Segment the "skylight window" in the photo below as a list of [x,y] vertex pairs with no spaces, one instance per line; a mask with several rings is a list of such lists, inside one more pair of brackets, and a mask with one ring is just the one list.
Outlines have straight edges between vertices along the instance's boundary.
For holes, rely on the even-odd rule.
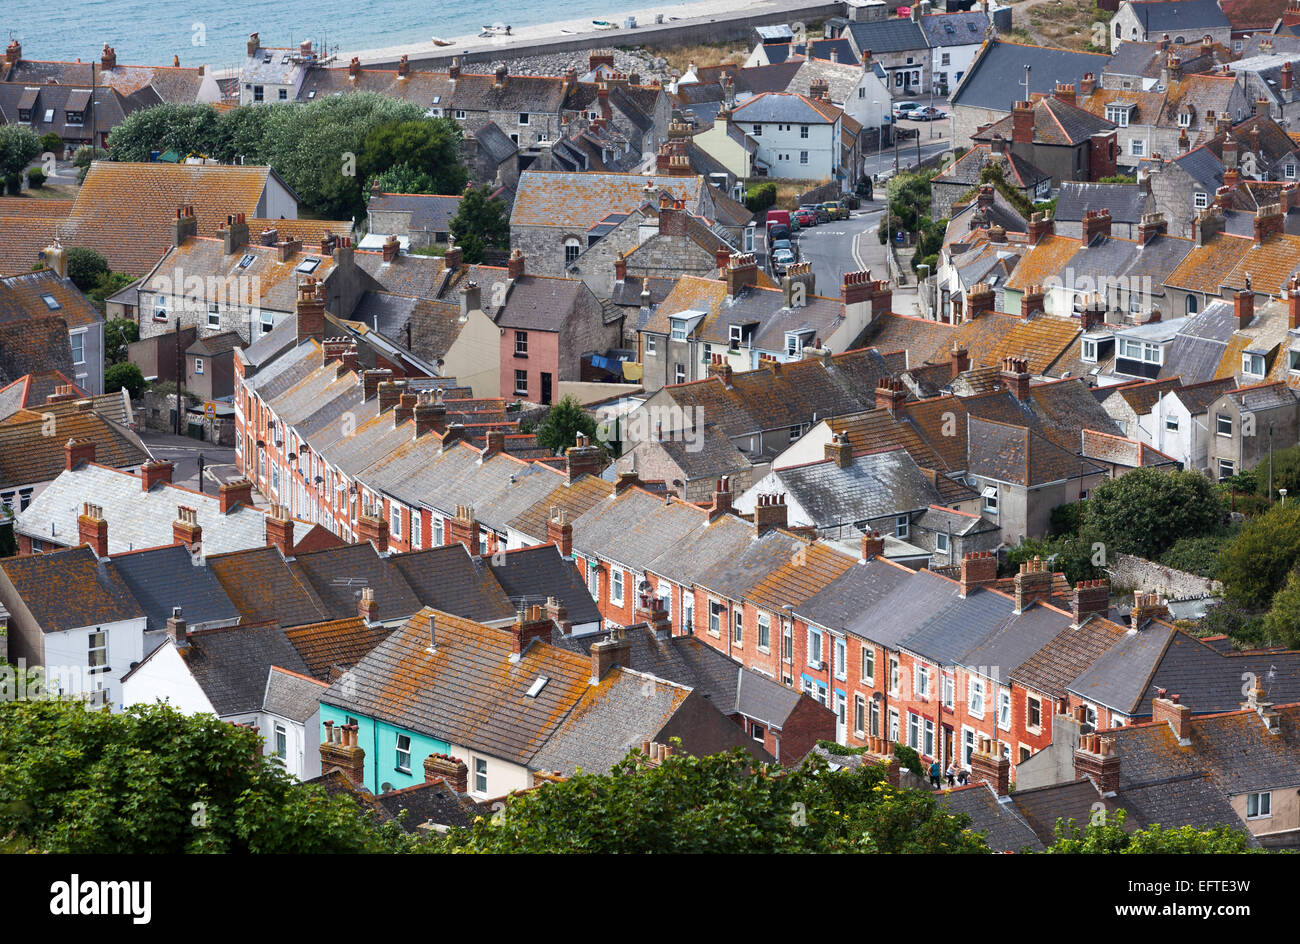
[[45,294],[41,296],[44,302],[50,310],[57,310],[61,308],[60,302],[51,294]]
[[310,100],[315,98],[316,94],[316,90],[313,89],[308,92],[307,98]]
[[545,676],[539,676],[532,684],[526,693],[526,697],[535,698],[539,694],[549,681],[549,678]]
[[55,110],[52,108],[50,108],[45,110],[44,117],[44,122],[49,123],[53,121]]
[[250,266],[256,257],[252,254],[244,254],[239,262],[238,267],[242,269]]
[[312,273],[318,266],[321,260],[318,258],[308,258],[298,265],[296,271],[306,274]]

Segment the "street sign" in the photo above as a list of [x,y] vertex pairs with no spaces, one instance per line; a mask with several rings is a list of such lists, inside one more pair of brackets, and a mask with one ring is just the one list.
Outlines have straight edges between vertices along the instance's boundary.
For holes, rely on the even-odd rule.
[[895,235],[895,239],[898,244],[903,244],[905,238],[905,234],[901,231],[897,231]]
[[206,418],[211,419],[215,419],[216,413],[216,404],[209,402],[204,404],[204,413]]

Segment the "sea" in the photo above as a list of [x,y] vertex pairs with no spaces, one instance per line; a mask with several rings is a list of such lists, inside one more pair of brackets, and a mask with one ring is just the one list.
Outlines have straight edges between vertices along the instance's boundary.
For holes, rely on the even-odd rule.
[[249,33],[258,32],[263,45],[293,47],[306,38],[331,52],[346,53],[396,45],[427,43],[433,52],[432,37],[453,38],[475,34],[484,25],[502,23],[517,27],[590,17],[622,23],[625,14],[649,6],[642,0],[535,0],[522,4],[508,0],[278,0],[274,3],[221,0],[193,2],[164,2],[157,0],[66,0],[26,8],[31,15],[9,18],[0,35],[0,44],[16,37],[22,44],[24,58],[34,60],[97,61],[105,42],[114,47],[119,65],[170,65],[175,55],[183,65],[205,64],[220,69],[241,65]]

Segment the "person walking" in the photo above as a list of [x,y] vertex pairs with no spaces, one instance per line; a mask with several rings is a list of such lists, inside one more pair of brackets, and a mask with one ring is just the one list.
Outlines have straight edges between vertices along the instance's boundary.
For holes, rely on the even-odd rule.
[[952,787],[955,785],[956,771],[955,764],[950,761],[946,771],[947,786]]
[[938,789],[941,785],[941,773],[942,769],[938,760],[936,760],[930,765],[929,772],[930,783],[933,789]]
[[957,772],[957,778],[958,784],[964,786],[968,783],[969,777],[969,771],[962,769]]

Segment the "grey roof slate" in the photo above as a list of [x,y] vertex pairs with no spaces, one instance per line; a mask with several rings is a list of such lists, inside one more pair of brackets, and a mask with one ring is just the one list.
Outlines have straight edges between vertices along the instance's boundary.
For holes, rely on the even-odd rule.
[[951,99],[952,104],[1010,112],[1015,101],[1024,97],[1025,66],[1029,64],[1029,91],[1051,95],[1058,83],[1079,83],[1085,73],[1101,74],[1110,56],[992,40],[977,61],[963,78],[960,86]]
[[452,195],[410,194],[383,193],[371,198],[367,208],[369,213],[399,211],[409,212],[409,229],[413,232],[445,233],[449,231],[450,222],[458,210],[461,197]]
[[220,717],[261,710],[265,700],[269,670],[274,665],[305,676],[311,675],[309,668],[278,625],[261,625],[199,631],[188,636],[189,650],[185,657],[185,664]]
[[910,19],[894,18],[865,22],[853,22],[848,25],[847,30],[855,47],[860,50],[869,50],[875,55],[894,52],[923,51],[928,48],[925,34],[918,23]]
[[871,520],[920,510],[943,500],[937,490],[906,451],[901,448],[858,456],[844,469],[831,460],[782,469],[777,473],[784,488],[807,513],[819,529],[851,524],[861,527]]
[[301,723],[305,722],[319,711],[319,698],[328,686],[323,683],[273,665],[268,671],[262,709],[267,712]]
[[944,792],[938,795],[937,802],[955,814],[964,814],[970,818],[969,830],[985,834],[989,848],[998,852],[1019,852],[1026,849],[1037,852],[1044,850],[1043,843],[1011,803],[1000,803],[996,794],[985,782]]
[[1228,28],[1230,23],[1218,4],[1217,0],[1141,0],[1131,3],[1131,9],[1148,34],[1165,32],[1196,35],[1196,31]]
[[487,570],[482,560],[471,556],[463,544],[457,543],[393,556],[389,559],[413,590],[421,604],[470,619],[489,621],[513,617],[515,610],[503,589]]
[[1138,184],[1115,184],[1069,181],[1062,181],[1057,196],[1055,218],[1059,221],[1081,221],[1088,210],[1109,209],[1113,222],[1137,224],[1144,212],[1150,212],[1151,199]]
[[1140,716],[1151,715],[1151,702],[1157,688],[1179,694],[1181,703],[1190,706],[1197,714],[1235,711],[1241,706],[1243,678],[1252,677],[1260,679],[1272,701],[1280,704],[1300,702],[1300,653],[1294,651],[1252,652],[1221,651],[1183,632],[1175,633],[1156,667],[1150,683],[1143,695],[1136,712]]
[[576,626],[601,622],[600,612],[572,560],[565,559],[554,545],[546,544],[519,549],[484,559],[489,565],[491,572],[515,609],[525,605],[544,604],[548,597],[554,597],[566,608],[568,620]]
[[194,559],[188,549],[180,544],[148,550],[119,554],[112,557],[112,567],[127,585],[147,616],[147,631],[164,629],[174,607],[182,607],[182,616],[190,628],[200,628],[205,624],[239,620],[239,612],[214,576],[204,567],[195,565]]
[[1069,686],[1068,690],[1090,702],[1106,706],[1125,714],[1134,714],[1151,687],[1149,681],[1167,645],[1175,631],[1165,623],[1149,622],[1146,627],[1123,638],[1102,655]]
[[1198,146],[1190,151],[1172,159],[1195,180],[1210,190],[1214,190],[1223,185],[1224,167],[1216,155],[1208,147]]

